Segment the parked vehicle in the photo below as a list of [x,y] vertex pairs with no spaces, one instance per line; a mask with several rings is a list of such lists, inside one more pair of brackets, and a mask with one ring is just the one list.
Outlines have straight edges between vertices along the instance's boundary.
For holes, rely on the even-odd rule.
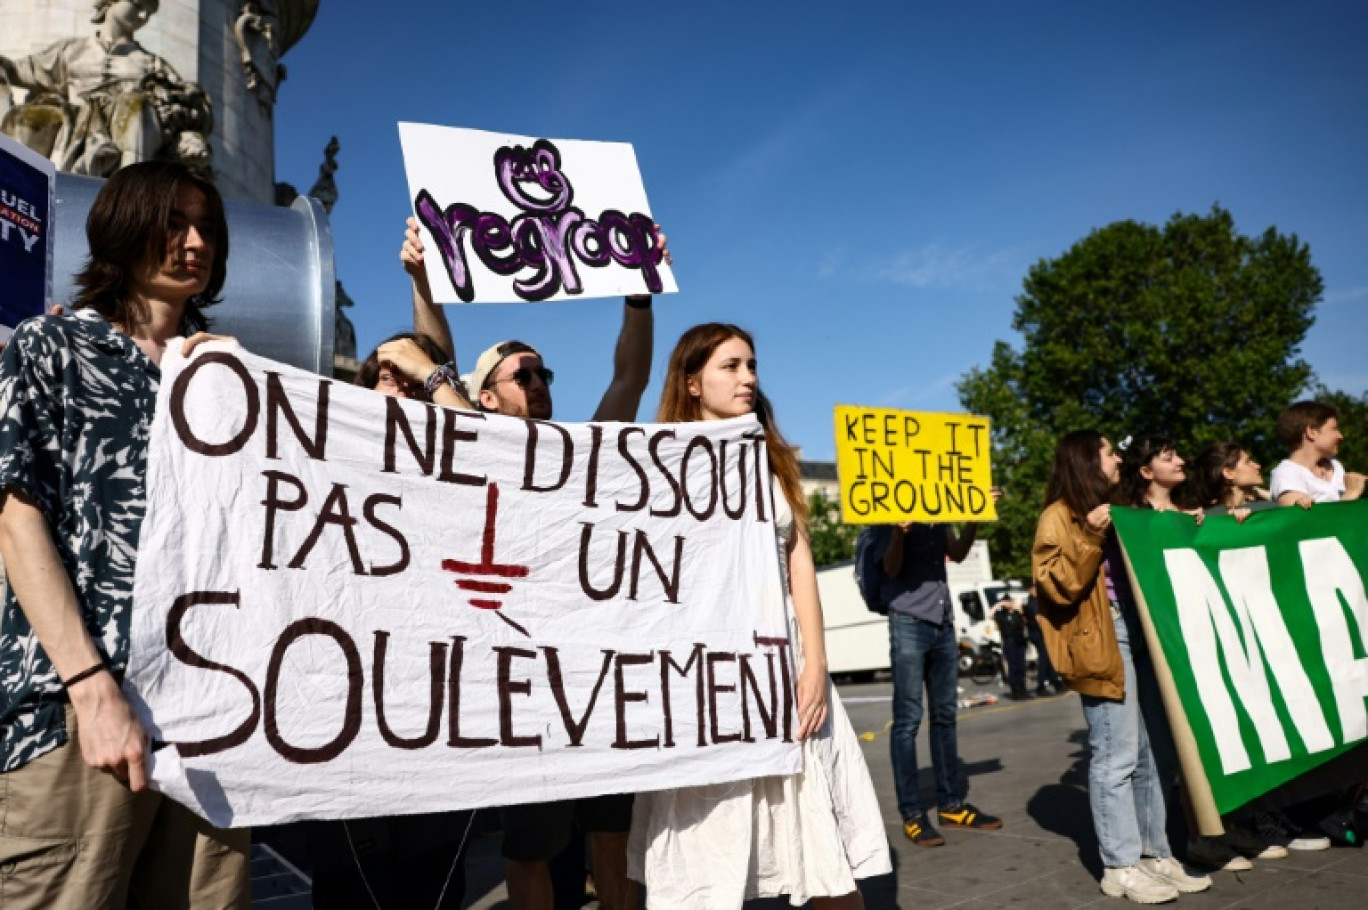
[[[817,576],[825,623],[828,669],[834,675],[865,675],[890,668],[888,618],[869,611],[860,595],[854,573],[854,562],[848,561],[819,568]],[[964,563],[947,565],[947,575],[954,612],[957,638],[976,648],[990,640],[997,641],[996,625],[988,616],[988,609],[1005,595],[1025,600],[1026,590],[1020,583],[992,579],[987,541],[977,541]]]

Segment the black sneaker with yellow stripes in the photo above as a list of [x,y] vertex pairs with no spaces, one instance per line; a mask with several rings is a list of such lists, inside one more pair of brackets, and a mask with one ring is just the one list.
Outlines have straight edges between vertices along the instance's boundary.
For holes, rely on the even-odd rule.
[[995,830],[1004,827],[1001,819],[984,813],[969,803],[964,803],[959,806],[951,809],[942,809],[938,811],[939,822],[943,825],[954,827],[984,830]]
[[931,824],[925,812],[921,812],[916,815],[903,821],[904,835],[916,846],[931,847],[944,845],[945,839]]

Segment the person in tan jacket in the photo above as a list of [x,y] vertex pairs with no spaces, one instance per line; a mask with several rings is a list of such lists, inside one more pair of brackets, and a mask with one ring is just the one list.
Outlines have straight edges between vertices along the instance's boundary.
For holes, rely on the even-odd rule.
[[1057,447],[1032,553],[1033,578],[1039,593],[1040,624],[1050,658],[1066,685],[1081,694],[1090,747],[1089,800],[1105,871],[1100,885],[1105,894],[1148,904],[1166,902],[1210,887],[1210,878],[1190,875],[1173,856],[1167,839],[1164,789],[1145,724],[1141,700],[1158,699],[1157,685],[1141,647],[1134,605],[1116,572],[1124,572],[1111,531],[1110,500],[1119,479],[1121,459],[1100,432],[1082,429],[1065,435]]

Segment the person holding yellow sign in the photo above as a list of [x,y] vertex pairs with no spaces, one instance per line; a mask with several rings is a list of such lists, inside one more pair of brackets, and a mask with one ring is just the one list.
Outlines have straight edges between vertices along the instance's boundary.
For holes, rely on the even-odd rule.
[[935,525],[909,522],[877,528],[871,544],[883,574],[878,587],[879,599],[889,615],[892,676],[894,685],[891,753],[898,806],[905,836],[917,846],[939,846],[946,843],[921,804],[915,739],[929,700],[931,757],[937,792],[938,819],[942,825],[987,830],[1002,828],[1001,820],[967,803],[959,769],[957,730],[958,647],[945,561],[962,562],[976,539],[977,525],[969,524],[960,532],[950,525]]

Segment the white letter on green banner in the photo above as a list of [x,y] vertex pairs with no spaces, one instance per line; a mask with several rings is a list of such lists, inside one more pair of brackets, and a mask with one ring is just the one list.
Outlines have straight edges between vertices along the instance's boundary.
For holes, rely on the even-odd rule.
[[1349,555],[1337,538],[1303,541],[1300,546],[1309,599],[1314,609],[1319,629],[1322,649],[1337,703],[1343,743],[1351,743],[1368,735],[1368,713],[1365,709],[1365,700],[1368,696],[1368,659],[1355,658],[1351,632],[1340,599],[1342,593],[1357,624],[1360,647],[1368,654],[1368,601],[1363,580]]
[[[1302,667],[1273,594],[1265,550],[1261,547],[1224,551],[1220,557],[1221,574],[1234,604],[1228,605],[1214,579],[1194,549],[1165,550],[1165,561],[1174,589],[1181,631],[1187,644],[1198,693],[1207,712],[1226,775],[1250,768],[1250,760],[1241,738],[1231,692],[1227,690],[1221,672],[1222,656],[1233,687],[1257,732],[1265,762],[1272,763],[1292,757],[1287,738],[1272,701],[1265,661],[1272,668],[1289,714],[1309,753],[1331,748],[1334,743],[1311,684]],[[1231,612],[1240,623],[1237,631]]]

